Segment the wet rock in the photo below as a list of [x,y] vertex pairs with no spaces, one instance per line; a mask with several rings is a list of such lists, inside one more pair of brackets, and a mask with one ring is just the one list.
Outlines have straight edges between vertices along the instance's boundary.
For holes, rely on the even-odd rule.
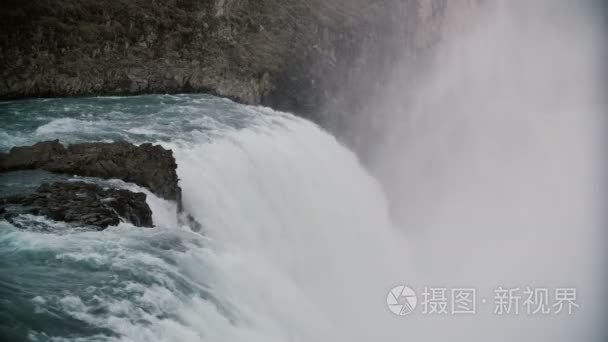
[[29,214],[48,217],[53,220],[76,224],[82,226],[93,226],[100,230],[116,225],[123,221],[129,222],[136,226],[145,227],[152,227],[152,213],[146,202],[146,194],[126,190],[112,189],[105,189],[95,184],[80,182],[59,182],[51,184],[46,183],[41,185],[34,193],[0,198],[0,217],[12,222],[13,219],[22,214]]
[[37,143],[31,146],[13,147],[8,154],[0,155],[0,172],[19,170],[40,169],[54,172],[109,179],[115,178],[134,183],[148,188],[156,194],[166,199],[180,201],[181,197],[181,190],[178,185],[178,178],[176,172],[177,166],[171,150],[167,150],[159,145],[153,145],[148,143],[137,146],[126,142],[104,143],[89,143],[73,144],[65,147],[56,140]]
[[33,146],[21,146],[12,148],[9,154],[4,154],[0,155],[0,171],[31,169],[41,168],[58,156],[64,155],[66,151],[63,145],[58,142],[58,140],[35,143]]

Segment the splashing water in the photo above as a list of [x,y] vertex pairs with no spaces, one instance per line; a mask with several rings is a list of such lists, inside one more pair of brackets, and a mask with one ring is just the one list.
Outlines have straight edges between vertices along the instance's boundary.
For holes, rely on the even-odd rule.
[[[390,337],[390,329],[384,330],[369,322],[392,322],[383,298],[396,281],[394,274],[405,259],[406,241],[389,220],[385,200],[378,184],[360,166],[355,156],[314,124],[287,114],[238,105],[212,96],[149,96],[130,98],[31,101],[3,104],[3,111],[11,116],[7,132],[29,138],[29,142],[56,137],[63,141],[110,140],[117,136],[136,142],[154,139],[175,152],[185,208],[203,225],[201,233],[177,224],[175,206],[147,192],[157,229],[141,229],[125,224],[99,232],[61,230],[57,235],[16,229],[4,221],[0,237],[2,309],[5,324],[1,331],[14,337],[28,335],[32,340],[211,341],[364,341],[380,336]],[[113,185],[146,191],[135,186],[113,181]],[[141,108],[142,103],[156,103],[151,107]]]
[[[200,232],[178,224],[175,205],[147,192],[156,229],[139,229],[125,223],[101,232],[82,231],[38,217],[26,217],[33,229],[20,230],[0,221],[0,336],[5,340],[68,341],[360,341],[408,339],[418,341],[604,341],[600,331],[605,295],[600,292],[603,276],[600,184],[600,114],[597,101],[597,40],[586,20],[567,7],[548,10],[544,3],[524,16],[486,17],[471,35],[452,40],[441,50],[430,78],[418,84],[414,103],[402,103],[400,90],[412,85],[399,78],[388,83],[385,95],[370,102],[373,114],[391,108],[407,112],[381,118],[387,141],[371,159],[371,166],[388,193],[399,228],[389,219],[388,204],[378,183],[361,166],[354,155],[316,125],[285,113],[240,105],[205,95],[152,96],[27,100],[1,103],[0,149],[56,138],[64,142],[128,140],[135,143],[156,142],[175,151],[185,209],[203,225]],[[494,287],[577,287],[580,309],[575,315],[497,317],[491,304],[480,306],[478,316],[423,316],[419,310],[406,318],[393,315],[386,306],[386,295],[394,285],[409,284],[419,295],[422,287],[474,287],[491,303]],[[36,173],[17,173],[0,178],[0,195],[32,189],[34,183],[58,176]],[[118,181],[103,181],[112,186],[147,191]],[[54,227],[54,235],[35,230],[37,224]]]

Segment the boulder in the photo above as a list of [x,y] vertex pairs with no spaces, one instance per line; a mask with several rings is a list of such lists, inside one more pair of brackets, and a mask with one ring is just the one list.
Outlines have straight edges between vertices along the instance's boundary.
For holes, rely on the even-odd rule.
[[152,227],[152,213],[146,202],[146,194],[119,189],[104,189],[98,185],[84,182],[58,182],[53,184],[43,183],[34,193],[0,198],[0,217],[12,222],[15,217],[22,214],[29,214],[48,217],[56,221],[61,221],[82,226],[93,226],[100,231],[110,226],[118,225],[121,221],[126,221],[141,227]]
[[125,142],[103,143],[83,143],[70,145],[66,148],[57,140],[37,143],[31,146],[13,147],[8,154],[0,155],[0,172],[19,170],[40,169],[54,172],[109,179],[115,178],[134,183],[147,188],[161,197],[179,202],[181,198],[181,190],[178,185],[178,178],[176,172],[177,166],[171,150],[165,149],[161,146],[148,143],[138,146]]

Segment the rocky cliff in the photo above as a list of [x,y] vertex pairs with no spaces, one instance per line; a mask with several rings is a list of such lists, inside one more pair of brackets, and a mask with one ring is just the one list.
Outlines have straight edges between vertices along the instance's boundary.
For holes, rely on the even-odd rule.
[[373,85],[368,80],[391,72],[391,66],[401,54],[390,53],[395,48],[409,47],[412,58],[419,58],[424,50],[438,39],[436,32],[448,0],[138,0],[48,0],[30,1],[4,0],[0,5],[0,99],[34,96],[122,95],[149,93],[206,92],[231,98],[244,103],[266,105],[320,119],[322,109],[347,113],[360,107],[356,89],[366,93]]

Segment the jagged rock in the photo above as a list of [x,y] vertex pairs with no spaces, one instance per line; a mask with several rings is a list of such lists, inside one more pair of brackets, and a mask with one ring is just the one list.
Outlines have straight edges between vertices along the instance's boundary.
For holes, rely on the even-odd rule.
[[152,227],[152,213],[146,202],[146,194],[116,189],[104,189],[95,184],[80,182],[59,182],[51,184],[43,183],[34,193],[0,198],[0,217],[11,221],[20,214],[29,214],[48,217],[56,221],[61,221],[84,226],[93,226],[100,230],[118,224],[123,220],[130,222],[136,226],[145,227]]
[[108,179],[115,178],[134,183],[148,188],[156,194],[166,199],[180,201],[181,197],[181,190],[178,185],[178,178],[176,172],[177,166],[171,150],[167,150],[159,145],[153,145],[148,143],[137,146],[126,142],[104,143],[89,143],[73,144],[65,147],[56,140],[37,143],[31,146],[13,147],[8,154],[0,155],[0,172],[19,170],[40,169],[60,173],[65,173],[91,177],[98,177]]

